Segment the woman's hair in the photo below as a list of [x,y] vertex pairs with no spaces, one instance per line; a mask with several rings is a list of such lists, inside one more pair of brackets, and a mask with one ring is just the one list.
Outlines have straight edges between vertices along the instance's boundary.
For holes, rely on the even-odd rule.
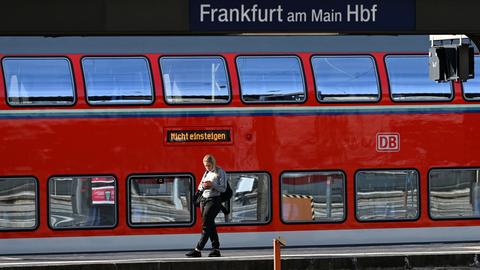
[[209,154],[206,154],[203,159],[203,162],[211,163],[215,168],[216,165],[216,161],[213,155]]

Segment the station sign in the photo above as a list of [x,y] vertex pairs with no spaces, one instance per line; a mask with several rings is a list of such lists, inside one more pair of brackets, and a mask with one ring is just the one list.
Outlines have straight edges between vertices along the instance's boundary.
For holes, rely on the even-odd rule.
[[415,0],[390,0],[386,1],[376,0],[283,0],[276,1],[270,0],[240,0],[236,1],[226,0],[190,0],[190,31],[209,32],[312,32],[324,31],[329,32],[396,31],[411,31],[415,29],[415,19],[416,13]]

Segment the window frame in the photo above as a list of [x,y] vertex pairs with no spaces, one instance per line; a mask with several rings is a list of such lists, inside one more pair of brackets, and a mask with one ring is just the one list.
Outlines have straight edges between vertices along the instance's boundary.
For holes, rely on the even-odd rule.
[[[119,191],[118,187],[119,187],[118,179],[119,179],[116,175],[112,174],[84,174],[80,175],[53,175],[48,177],[46,182],[47,188],[47,200],[46,198],[47,204],[47,218],[46,216],[48,227],[52,230],[59,231],[82,230],[110,230],[116,228],[119,224]],[[114,210],[115,216],[115,223],[110,226],[93,226],[77,227],[59,228],[53,227],[50,221],[51,210],[50,199],[50,183],[51,179],[56,178],[67,178],[69,177],[74,178],[91,177],[89,178],[96,177],[111,177],[114,179],[115,189],[115,212]]]
[[[187,172],[183,173],[156,173],[148,174],[150,173],[135,174],[131,174],[127,176],[126,187],[126,206],[127,211],[126,215],[126,219],[128,227],[133,228],[151,228],[174,227],[191,227],[195,224],[196,220],[196,208],[195,203],[193,199],[196,189],[196,181],[195,176],[191,173]],[[191,193],[190,208],[191,206],[190,217],[191,221],[187,223],[149,223],[143,223],[139,224],[131,222],[131,209],[132,211],[131,202],[131,196],[130,192],[131,184],[132,179],[140,177],[174,177],[176,176],[190,177],[191,181],[191,187],[190,189]]]
[[[84,89],[85,101],[89,106],[148,106],[154,104],[156,100],[156,95],[155,86],[152,69],[152,66],[148,57],[144,55],[132,55],[124,56],[126,55],[116,56],[110,56],[88,55],[83,55],[80,60],[80,65],[82,73],[82,77]],[[145,60],[147,66],[148,76],[150,80],[151,95],[152,99],[151,102],[145,103],[128,102],[108,103],[99,103],[93,102],[89,98],[89,93],[87,85],[86,74],[84,66],[84,59],[141,59]]]
[[33,180],[35,187],[34,191],[35,193],[35,225],[29,228],[13,228],[9,229],[3,228],[0,227],[0,232],[16,232],[29,231],[33,231],[37,230],[40,224],[39,218],[40,216],[39,211],[40,213],[39,196],[40,196],[39,191],[39,183],[38,179],[34,176],[30,175],[25,175],[27,176],[0,176],[0,179],[16,180],[17,179],[28,179]]
[[[465,91],[465,87],[464,83],[466,82],[461,82],[461,90],[463,99],[468,102],[479,102],[480,100],[480,89],[478,93],[479,97],[475,98],[468,98],[466,95]],[[474,55],[474,65],[475,67],[475,62],[479,61],[478,62],[479,67],[480,65],[480,54],[476,53]]]
[[[239,91],[240,99],[242,103],[247,105],[262,104],[305,104],[308,100],[308,90],[304,65],[302,59],[299,55],[295,54],[239,54],[241,55],[236,55],[234,60],[235,62],[236,74],[238,82]],[[238,59],[242,57],[253,58],[295,58],[299,64],[304,96],[303,100],[299,102],[293,101],[245,101],[243,92],[242,87],[240,75],[240,70],[238,66]]]
[[430,209],[431,209],[431,205],[430,200],[431,200],[430,191],[431,175],[432,171],[449,171],[470,170],[480,170],[480,167],[434,167],[429,169],[427,176],[427,199],[428,215],[431,220],[438,221],[450,221],[457,220],[455,221],[470,220],[480,220],[480,216],[478,217],[450,217],[444,218],[432,217]]
[[[422,193],[421,195],[422,190],[421,183],[421,175],[418,169],[412,168],[370,168],[368,169],[359,169],[355,172],[353,181],[354,187],[353,188],[354,196],[353,195],[354,202],[354,206],[353,213],[354,211],[355,220],[360,223],[364,223],[399,222],[415,222],[419,220],[422,215],[421,203],[422,197],[421,199]],[[395,219],[365,220],[361,220],[358,215],[357,190],[358,185],[357,182],[357,177],[358,173],[363,172],[367,172],[390,171],[407,171],[407,170],[416,172],[418,177],[417,182],[417,187],[418,191],[417,192],[417,216],[412,219]]]
[[[290,170],[282,171],[279,177],[279,201],[280,209],[279,213],[280,221],[284,224],[288,225],[305,224],[339,224],[344,223],[347,219],[348,213],[348,209],[347,186],[347,174],[343,170],[339,169],[330,169],[326,170]],[[313,221],[312,222],[302,221],[286,221],[283,219],[282,190],[282,178],[284,174],[291,173],[319,173],[317,172],[324,173],[330,173],[328,172],[336,173],[340,173],[343,177],[343,218],[340,220],[322,220],[317,222]]]
[[[272,186],[273,182],[272,179],[272,175],[267,171],[226,171],[227,179],[229,174],[265,174],[268,178],[268,183],[267,183],[269,188],[268,192],[269,200],[269,206],[267,207],[269,212],[269,218],[267,221],[261,222],[238,222],[232,223],[220,222],[216,223],[216,227],[223,226],[227,227],[230,226],[257,226],[270,224],[272,222],[273,218],[272,219],[273,213],[273,199],[272,195],[273,193]],[[233,199],[233,194],[232,197]]]
[[[383,58],[384,66],[388,85],[389,93],[390,100],[395,103],[415,103],[415,102],[419,103],[426,102],[431,103],[429,102],[436,103],[447,103],[453,101],[455,97],[455,90],[452,82],[449,82],[451,96],[447,99],[439,99],[439,100],[424,98],[416,100],[398,100],[393,97],[392,86],[389,69],[387,63],[387,57],[405,58],[423,56],[427,57],[428,61],[428,54],[423,53],[419,53],[407,54],[400,53],[398,54],[385,54]],[[427,66],[424,68],[426,69],[429,67]]]
[[[165,103],[170,106],[180,106],[201,105],[218,106],[227,105],[231,103],[233,99],[232,89],[231,74],[229,71],[228,63],[226,59],[223,55],[160,55],[157,62],[159,66],[159,72],[161,80],[162,91],[162,95]],[[224,64],[224,68],[226,76],[226,81],[228,85],[228,100],[224,102],[215,103],[203,102],[191,102],[183,103],[179,102],[173,103],[169,102],[167,98],[166,91],[165,82],[163,78],[163,69],[161,64],[161,60],[166,58],[175,59],[213,59],[217,58],[221,60]]]
[[[77,94],[78,89],[77,88],[73,66],[72,61],[68,56],[64,55],[40,56],[25,56],[7,55],[1,58],[1,67],[3,71],[3,78],[4,88],[5,100],[8,106],[15,108],[22,107],[72,107],[76,105],[78,99]],[[4,61],[9,59],[15,59],[34,60],[43,59],[48,60],[48,59],[52,60],[56,60],[61,59],[66,60],[70,73],[71,84],[72,88],[72,102],[68,104],[16,104],[11,103],[9,100],[7,85],[6,70],[4,65]]]
[[[344,54],[346,55],[338,54],[312,54],[310,57],[310,62],[313,81],[314,90],[316,99],[319,103],[331,103],[333,104],[338,103],[342,104],[355,103],[379,103],[382,99],[382,89],[380,75],[377,60],[374,55],[370,54]],[[318,94],[316,75],[313,63],[313,60],[315,57],[340,58],[340,57],[345,58],[370,58],[372,61],[376,80],[377,90],[378,90],[377,94],[377,98],[373,100],[349,100],[343,101],[337,100],[329,101],[330,100],[323,101],[319,99]]]

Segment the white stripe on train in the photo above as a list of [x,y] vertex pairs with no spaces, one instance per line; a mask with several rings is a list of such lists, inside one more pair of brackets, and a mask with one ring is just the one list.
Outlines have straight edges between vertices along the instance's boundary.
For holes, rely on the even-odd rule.
[[[287,246],[311,246],[344,245],[391,244],[446,242],[463,242],[480,241],[480,226],[450,227],[414,228],[340,230],[302,231],[294,231],[231,233],[220,233],[221,248],[272,247],[272,239],[281,236],[286,240]],[[170,250],[191,249],[199,239],[200,233],[195,234],[153,235],[115,236],[56,237],[34,238],[0,239],[0,255],[47,253],[88,252],[127,251]]]

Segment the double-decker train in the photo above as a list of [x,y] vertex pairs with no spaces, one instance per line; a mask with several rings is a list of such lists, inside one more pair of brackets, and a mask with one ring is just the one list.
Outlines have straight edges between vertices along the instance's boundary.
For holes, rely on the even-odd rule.
[[222,248],[269,247],[273,237],[282,236],[290,246],[386,244],[466,241],[480,240],[480,106],[480,79],[449,83],[436,83],[428,79],[428,36],[270,36],[172,37],[0,37],[0,138],[0,254],[190,249],[199,238],[200,216],[191,199],[203,173],[202,157],[209,152],[227,172],[233,195],[226,205],[231,211],[227,216],[221,214],[216,218]]

